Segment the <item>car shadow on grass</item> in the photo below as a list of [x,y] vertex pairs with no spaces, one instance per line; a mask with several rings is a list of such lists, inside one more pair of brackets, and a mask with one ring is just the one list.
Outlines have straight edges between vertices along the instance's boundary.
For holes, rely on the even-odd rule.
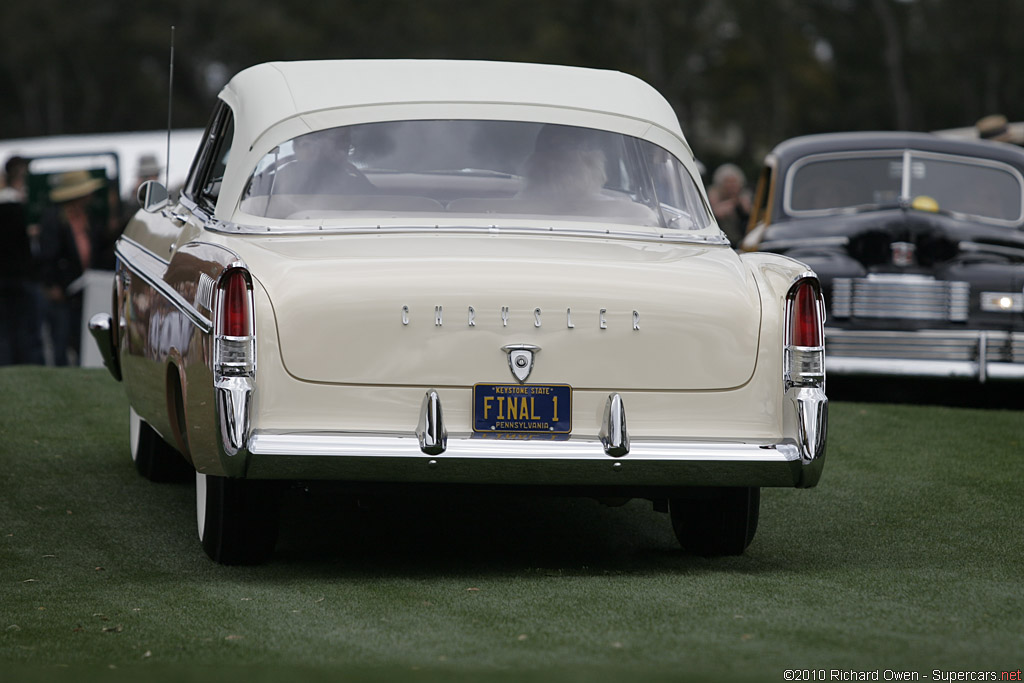
[[[668,515],[654,510],[649,500],[634,499],[616,507],[590,498],[479,492],[473,489],[442,493],[409,491],[362,496],[331,482],[291,485],[283,495],[276,551],[265,566],[251,568],[221,567],[206,558],[194,533],[194,492],[189,485],[163,485],[175,517],[150,532],[162,532],[161,555],[150,560],[174,571],[200,571],[224,576],[240,575],[304,578],[401,578],[476,577],[542,574],[560,576],[749,574],[754,575],[829,567],[842,558],[843,565],[869,568],[889,563],[888,531],[853,515],[818,515],[819,507],[843,506],[831,489],[791,490],[762,489],[760,528],[744,555],[732,557],[705,557],[682,550],[672,531]],[[851,553],[849,541],[856,537],[858,550]],[[130,545],[134,537],[121,540]]]
[[814,519],[794,531],[808,542],[795,554],[792,505],[816,492],[763,489],[760,527],[751,546],[743,556],[710,558],[686,552],[675,539],[668,514],[657,512],[646,499],[600,502],[592,498],[522,494],[515,491],[483,492],[473,488],[442,492],[410,490],[364,495],[332,482],[292,483],[282,495],[278,541],[275,551],[264,567],[222,567],[206,557],[195,534],[195,488],[189,484],[156,484],[140,480],[130,482],[121,494],[132,502],[134,526],[113,525],[110,546],[145,557],[151,570],[229,576],[320,578],[502,576],[540,573],[569,576],[632,574],[672,575],[729,572],[759,573],[785,569],[829,550],[821,547]]
[[654,511],[650,501],[635,499],[615,508],[592,499],[459,491],[455,493],[386,493],[369,496],[351,494],[338,486],[322,484],[290,488],[284,496],[278,546],[272,562],[323,570],[384,575],[426,575],[514,571],[541,567],[556,571],[627,571],[663,569],[688,564],[688,556],[679,549],[667,515]]

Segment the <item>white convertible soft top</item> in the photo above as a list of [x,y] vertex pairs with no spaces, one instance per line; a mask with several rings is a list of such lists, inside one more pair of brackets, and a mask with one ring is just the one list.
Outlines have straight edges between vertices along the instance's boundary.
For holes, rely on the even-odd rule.
[[251,149],[266,131],[287,120],[333,110],[384,105],[508,105],[573,110],[581,114],[601,114],[630,119],[646,127],[655,126],[685,142],[674,111],[662,95],[644,81],[620,72],[585,68],[526,63],[455,60],[330,60],[262,63],[244,70],[231,79],[219,96],[237,112],[235,143]]
[[700,174],[672,107],[656,89],[637,78],[617,71],[540,64],[459,60],[328,60],[264,63],[245,69],[232,78],[219,95],[234,113],[233,142],[215,215],[222,220],[232,220],[247,181],[260,159],[284,142],[314,130],[382,121],[469,119],[541,122],[606,130],[648,140],[675,155],[696,179]]

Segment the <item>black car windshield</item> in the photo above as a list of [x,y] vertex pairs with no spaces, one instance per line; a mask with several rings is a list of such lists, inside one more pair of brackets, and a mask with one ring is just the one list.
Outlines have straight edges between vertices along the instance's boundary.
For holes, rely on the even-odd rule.
[[796,215],[823,215],[861,209],[882,208],[903,205],[964,215],[995,223],[1015,224],[1020,222],[1024,213],[1024,195],[1021,175],[1009,165],[984,159],[908,151],[816,155],[793,165],[788,175],[785,199],[786,212]]
[[277,146],[259,161],[247,184],[240,205],[241,211],[252,216],[292,220],[443,214],[452,221],[464,222],[468,217],[542,218],[664,227],[679,230],[700,230],[712,224],[706,206],[693,179],[676,157],[652,142],[612,132],[569,126],[526,122],[469,120],[418,120],[371,123],[326,129],[302,135]]

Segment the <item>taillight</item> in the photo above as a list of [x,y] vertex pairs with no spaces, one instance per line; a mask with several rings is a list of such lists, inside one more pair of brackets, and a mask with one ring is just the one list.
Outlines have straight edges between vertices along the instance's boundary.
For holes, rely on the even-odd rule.
[[230,376],[251,375],[255,367],[255,359],[252,292],[250,280],[245,270],[236,269],[228,271],[222,276],[218,287],[217,300],[215,342],[215,371],[218,376]]
[[223,307],[221,312],[222,320],[221,329],[223,335],[235,337],[242,337],[251,335],[249,303],[249,292],[246,280],[241,270],[236,270],[229,273],[223,286]]
[[791,303],[792,310],[789,322],[789,338],[791,346],[816,347],[821,346],[821,319],[817,294],[815,287],[807,279],[798,284]]
[[787,295],[786,306],[785,375],[787,386],[823,386],[825,380],[823,330],[824,307],[819,285],[815,278],[803,278],[793,285]]

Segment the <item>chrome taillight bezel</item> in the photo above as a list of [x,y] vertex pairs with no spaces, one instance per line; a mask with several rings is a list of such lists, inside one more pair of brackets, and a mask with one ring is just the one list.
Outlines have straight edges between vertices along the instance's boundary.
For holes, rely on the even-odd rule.
[[[232,267],[225,270],[218,280],[215,292],[214,321],[214,343],[213,362],[215,378],[232,377],[253,377],[256,369],[256,352],[254,307],[252,277],[244,267]],[[225,311],[227,291],[232,280],[237,277],[241,277],[245,285],[245,299],[247,324],[246,335],[230,335],[225,333]]]
[[[784,377],[786,388],[797,387],[816,387],[823,388],[825,384],[825,361],[824,334],[825,306],[820,284],[816,276],[809,274],[805,274],[793,282],[786,296],[784,320]],[[801,340],[794,340],[794,317],[797,313],[797,297],[809,286],[813,294],[818,345],[804,345],[796,343]]]

